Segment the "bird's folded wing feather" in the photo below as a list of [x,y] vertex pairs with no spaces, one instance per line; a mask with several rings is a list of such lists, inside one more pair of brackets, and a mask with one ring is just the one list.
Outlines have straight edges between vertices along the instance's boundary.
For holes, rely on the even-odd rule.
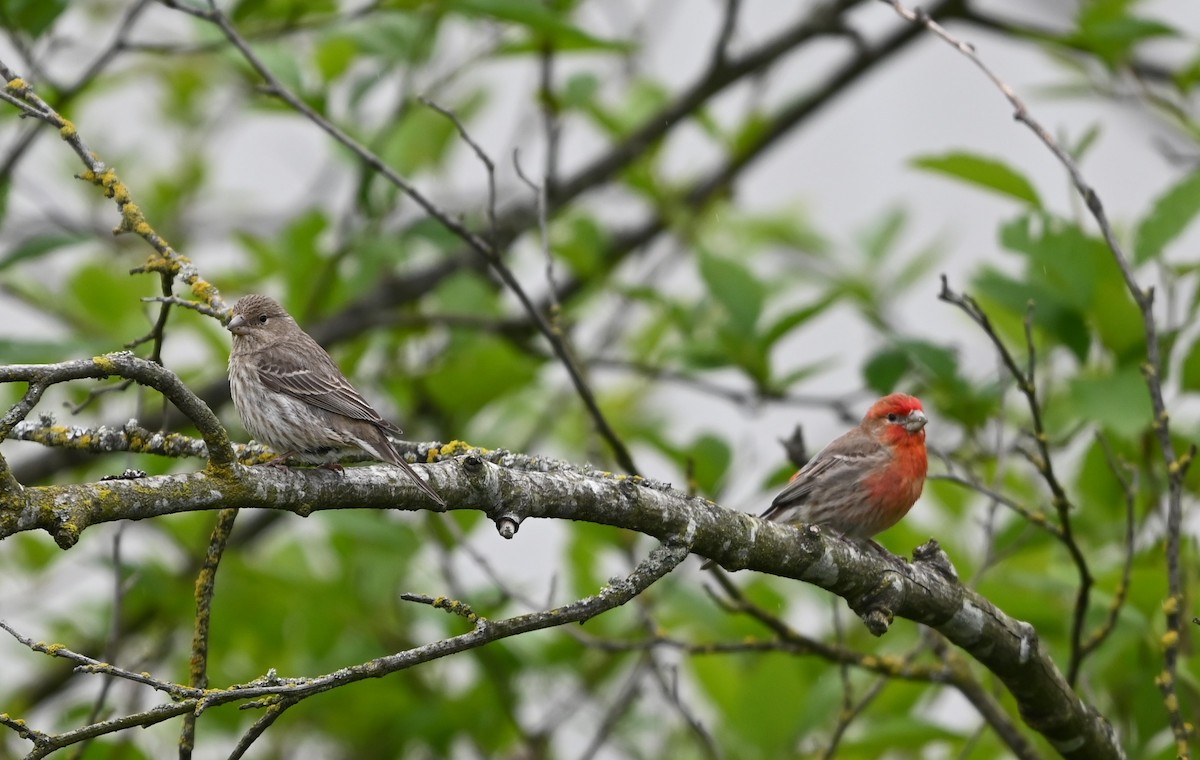
[[362,420],[390,430],[395,427],[383,419],[350,384],[332,362],[319,361],[304,363],[292,352],[261,362],[258,367],[258,374],[261,381],[268,389],[291,396],[321,409],[353,419]]
[[788,509],[806,503],[815,490],[828,494],[836,492],[840,486],[859,481],[866,475],[885,465],[892,454],[888,449],[869,437],[854,439],[844,436],[832,443],[813,458],[774,499],[771,506],[760,516],[769,520]]

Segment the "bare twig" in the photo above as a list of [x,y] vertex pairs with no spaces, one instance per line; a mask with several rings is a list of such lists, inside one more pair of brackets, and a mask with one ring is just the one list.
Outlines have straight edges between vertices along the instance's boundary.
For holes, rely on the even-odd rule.
[[724,0],[724,10],[721,24],[717,39],[713,49],[713,57],[710,65],[711,69],[718,70],[727,65],[728,60],[729,46],[736,31],[741,5],[741,0]]
[[38,643],[20,635],[1,620],[0,627],[32,650],[66,658],[86,666],[88,672],[108,674],[137,682],[171,694],[178,702],[53,736],[30,731],[22,736],[36,743],[29,758],[40,758],[66,746],[134,726],[147,726],[186,713],[198,714],[211,707],[242,701],[247,706],[279,705],[281,699],[294,702],[369,678],[377,678],[512,636],[586,620],[630,601],[667,574],[689,555],[687,544],[663,544],[651,552],[626,578],[613,581],[596,594],[560,607],[495,621],[476,618],[473,631],[313,678],[280,679],[272,673],[251,683],[220,689],[200,689],[161,682],[144,674],[132,673],[72,652],[60,646]]
[[1022,369],[1014,356],[993,326],[987,314],[970,295],[956,293],[949,288],[947,276],[942,274],[939,299],[956,306],[969,316],[985,333],[1024,397],[1030,413],[1033,428],[1032,437],[1038,452],[1029,458],[1050,491],[1058,522],[1055,534],[1067,550],[1077,570],[1079,581],[1071,628],[1071,657],[1067,672],[1068,681],[1073,687],[1076,682],[1083,657],[1083,631],[1090,600],[1090,593],[1094,580],[1081,547],[1075,539],[1071,524],[1072,503],[1054,468],[1048,433],[1045,428],[1036,380],[1036,352],[1032,329],[1033,304],[1029,305],[1024,322],[1027,355],[1026,368]]
[[[235,508],[221,510],[213,529],[207,550],[195,583],[196,613],[189,669],[189,686],[198,689],[206,689],[208,685],[207,663],[213,598],[215,592],[216,574],[239,510]],[[197,712],[185,714],[178,744],[180,760],[190,760],[195,744],[195,729]]]
[[1156,678],[1176,743],[1177,755],[1184,760],[1190,758],[1191,728],[1183,716],[1177,688],[1177,675],[1184,602],[1183,578],[1180,565],[1184,479],[1197,451],[1196,443],[1190,445],[1179,455],[1171,435],[1170,420],[1162,389],[1162,350],[1157,322],[1153,312],[1154,288],[1143,289],[1137,281],[1131,261],[1110,223],[1099,196],[1085,179],[1073,158],[1033,116],[1014,90],[985,64],[972,46],[956,38],[924,11],[907,9],[899,0],[880,0],[890,6],[905,20],[924,27],[966,56],[1001,92],[1012,107],[1014,119],[1028,127],[1063,166],[1099,228],[1141,315],[1146,345],[1146,360],[1142,368],[1153,411],[1154,429],[1161,449],[1168,480],[1166,548],[1167,595],[1163,605],[1168,630],[1163,639],[1164,671]]
[[[235,461],[235,455],[227,433],[209,407],[187,388],[174,373],[155,363],[139,358],[128,352],[120,352],[86,359],[41,365],[0,365],[0,383],[25,381],[31,384],[31,394],[35,386],[45,387],[66,381],[91,378],[123,377],[158,390],[194,423],[204,437],[211,466],[226,467]],[[5,415],[3,422],[9,429],[27,415],[34,404],[22,401]],[[0,426],[0,434],[8,433]]]
[[155,272],[172,277],[179,276],[195,295],[221,311],[225,307],[217,289],[201,277],[197,268],[184,256],[178,253],[149,223],[138,205],[134,203],[129,189],[119,178],[115,170],[107,166],[85,142],[74,124],[60,115],[35,93],[28,83],[20,78],[10,67],[0,60],[0,74],[6,81],[5,92],[27,105],[26,112],[58,129],[61,137],[69,145],[87,168],[80,178],[102,189],[106,197],[113,199],[121,215],[121,222],[113,229],[114,234],[135,233],[153,247],[157,255],[152,255],[143,267],[136,268],[134,272]]
[[282,699],[268,707],[264,713],[242,736],[229,756],[228,760],[241,760],[254,742],[289,708],[296,702],[288,699]]
[[1085,656],[1097,650],[1100,646],[1115,629],[1117,619],[1128,595],[1133,561],[1135,553],[1136,521],[1136,491],[1126,472],[1126,468],[1119,462],[1106,436],[1097,431],[1096,437],[1102,447],[1108,467],[1118,481],[1124,497],[1125,507],[1125,526],[1124,557],[1120,580],[1113,592],[1113,600],[1109,607],[1105,620],[1084,643],[1083,650]]

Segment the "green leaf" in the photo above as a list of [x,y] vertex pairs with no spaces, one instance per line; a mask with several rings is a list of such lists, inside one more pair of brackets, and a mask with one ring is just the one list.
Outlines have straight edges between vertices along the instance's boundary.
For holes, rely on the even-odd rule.
[[580,109],[592,105],[600,89],[600,80],[595,74],[584,72],[571,75],[562,89],[558,92],[558,103],[561,108]]
[[983,272],[973,280],[973,286],[981,298],[993,302],[984,306],[990,311],[993,306],[1006,310],[1009,316],[1019,325],[1023,319],[1031,301],[1033,302],[1033,325],[1067,348],[1082,362],[1086,359],[1091,341],[1090,333],[1081,313],[1066,303],[1057,292],[1042,285],[1015,280],[991,268],[985,268]]
[[911,162],[913,166],[959,179],[969,184],[1007,196],[1037,208],[1042,208],[1042,202],[1032,184],[1021,174],[1001,161],[965,152],[953,152],[940,156],[930,156],[918,157]]
[[1183,360],[1181,367],[1181,376],[1180,381],[1183,389],[1189,391],[1200,391],[1200,339],[1192,345],[1192,346],[1186,357]]
[[148,305],[141,303],[141,297],[157,294],[157,278],[131,277],[113,269],[106,260],[98,260],[76,268],[68,283],[67,311],[75,315],[81,325],[86,325],[88,332],[82,334],[88,337],[94,336],[122,343],[145,334],[149,328]]
[[240,0],[227,11],[234,22],[256,21],[276,23],[283,22],[293,23],[306,16],[330,14],[337,10],[337,4],[332,0]]
[[0,24],[9,29],[23,31],[35,39],[49,28],[68,5],[67,0],[0,0]]
[[[382,11],[371,15],[360,22],[349,26],[344,31],[353,41],[363,55],[377,58],[387,63],[421,64],[428,60],[439,39],[441,15],[435,12],[423,13]],[[364,79],[364,84],[373,84],[379,81],[372,77]]]
[[1200,212],[1200,169],[1190,174],[1156,199],[1147,215],[1141,220],[1135,232],[1134,253],[1136,263],[1140,264],[1158,257],[1167,246],[1184,231]]
[[877,352],[867,361],[862,370],[864,381],[869,388],[881,395],[888,393],[895,389],[900,380],[909,368],[909,361],[906,353],[896,348],[886,348]]
[[761,340],[765,348],[769,348],[796,328],[805,324],[822,313],[836,302],[832,295],[826,294],[814,302],[785,313],[769,325],[763,332]]
[[92,240],[90,236],[74,234],[59,234],[55,233],[31,237],[23,241],[7,252],[0,260],[0,272],[22,261],[36,259],[59,249]]
[[550,234],[552,255],[562,259],[581,278],[590,279],[599,275],[607,264],[606,255],[609,248],[610,238],[604,227],[593,216],[573,215],[565,219],[553,223]]
[[732,458],[731,449],[726,442],[710,434],[699,436],[682,454],[691,461],[693,478],[699,490],[712,498],[717,498],[720,494],[719,487],[729,468]]
[[723,205],[719,213],[715,210],[699,220],[703,226],[701,234],[706,238],[720,241],[720,250],[751,250],[759,248],[788,248],[788,253],[803,256],[821,256],[829,250],[830,244],[813,225],[804,209],[791,207],[767,213],[746,214],[735,207]]
[[111,348],[98,341],[70,340],[59,342],[0,338],[0,353],[5,363],[47,363],[61,361],[67,358],[90,354],[100,353]]
[[1172,27],[1160,21],[1134,16],[1130,11],[1140,0],[1092,0],[1080,4],[1080,11],[1076,21],[1076,29],[1064,40],[1067,44],[1092,52],[1110,66],[1116,66],[1129,58],[1139,43],[1152,38],[1167,36],[1176,37],[1180,33]]
[[[1138,309],[1129,293],[1124,278],[1104,240],[1089,235],[1074,222],[1035,212],[1017,218],[1002,227],[1000,241],[1007,249],[1027,255],[1029,259],[1026,269],[1025,285],[1036,304],[1035,316],[1042,308],[1049,307],[1055,319],[1061,316],[1057,310],[1064,308],[1074,311],[1085,320],[1103,344],[1123,363],[1140,352],[1144,342]],[[1066,327],[1066,322],[1056,322],[1056,327]],[[1064,339],[1068,337],[1065,333],[1055,332]],[[1079,336],[1072,334],[1070,339],[1077,340]]]
[[734,156],[745,156],[758,147],[769,133],[773,122],[768,115],[758,111],[754,111],[744,116],[737,126],[736,130],[728,140],[729,152]]
[[[382,154],[387,162],[403,175],[410,175],[421,169],[438,167],[448,155],[450,148],[458,144],[458,132],[452,120],[430,108],[420,107],[411,109],[389,137]],[[465,125],[473,114],[477,112],[484,100],[483,91],[476,91],[453,109],[459,120]]]
[[1081,161],[1100,137],[1102,130],[1099,124],[1095,123],[1090,126],[1078,140],[1074,145],[1070,146],[1069,153],[1077,163]]
[[1183,93],[1187,93],[1200,82],[1200,55],[1195,55],[1190,62],[1182,67],[1174,73],[1174,79],[1176,87]]
[[907,213],[902,209],[897,208],[889,211],[876,223],[859,235],[859,243],[863,250],[872,261],[880,261],[895,247],[903,230],[907,225]]
[[452,11],[468,15],[488,17],[522,26],[533,32],[538,42],[547,41],[557,48],[568,49],[609,49],[619,51],[629,49],[628,43],[609,41],[594,36],[574,25],[566,18],[566,14],[561,14],[541,3],[527,0],[447,0],[444,5]]
[[750,337],[761,313],[765,297],[765,289],[751,271],[738,262],[702,250],[698,256],[700,273],[710,293],[725,310],[735,330],[742,332],[746,338]]
[[1076,377],[1070,384],[1071,391],[1068,402],[1080,419],[1095,422],[1121,436],[1134,436],[1147,429],[1152,423],[1152,408],[1144,379],[1138,367],[1124,367],[1113,373],[1084,375]]
[[[509,392],[526,386],[535,381],[538,363],[505,342],[489,338],[483,339],[471,336],[458,342],[454,350],[447,353],[446,361],[427,377],[429,394],[448,415],[452,415],[460,425],[469,420],[489,402]],[[480,377],[479,367],[487,367],[486,377]]]
[[782,389],[790,389],[795,385],[818,375],[833,367],[839,363],[834,359],[826,358],[793,369],[775,382],[775,386]]
[[902,340],[875,353],[863,367],[864,380],[871,389],[882,395],[893,391],[904,376],[911,372],[928,381],[955,382],[958,378],[958,357],[952,349],[921,340]]
[[327,38],[319,43],[314,54],[314,61],[324,81],[329,82],[338,78],[350,68],[359,52],[358,47],[354,40],[346,36],[336,35]]

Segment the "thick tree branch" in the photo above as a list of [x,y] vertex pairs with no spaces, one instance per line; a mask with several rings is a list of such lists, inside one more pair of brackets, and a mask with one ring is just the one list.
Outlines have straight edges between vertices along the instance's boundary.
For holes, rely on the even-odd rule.
[[[578,471],[550,460],[527,459],[524,471],[496,464],[514,455],[494,451],[484,456],[475,453],[425,467],[427,477],[454,508],[480,510],[495,520],[539,518],[587,521],[637,531],[665,541],[684,541],[697,553],[729,567],[745,568],[811,582],[844,598],[876,635],[887,631],[895,615],[932,626],[996,674],[1014,696],[1027,723],[1048,738],[1065,757],[1096,760],[1123,756],[1108,723],[1073,692],[1029,625],[1010,618],[983,597],[959,584],[938,552],[927,552],[913,564],[901,565],[810,528],[805,530],[769,523],[678,492],[661,483]],[[68,547],[91,525],[123,519],[142,519],[191,511],[240,507],[291,511],[302,516],[329,509],[362,508],[416,510],[426,505],[415,486],[396,469],[380,465],[348,469],[343,476],[322,470],[285,472],[235,465],[226,469],[122,481],[28,488],[0,500],[0,538],[30,530],[45,529]]]

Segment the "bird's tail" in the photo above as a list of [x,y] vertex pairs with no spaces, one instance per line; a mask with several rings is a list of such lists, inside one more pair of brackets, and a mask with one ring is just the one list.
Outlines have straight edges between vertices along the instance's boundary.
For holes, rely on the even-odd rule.
[[417,485],[419,489],[435,502],[444,507],[446,506],[445,500],[426,482],[419,475],[403,458],[383,432],[379,431],[377,437],[372,435],[372,441],[360,441],[359,445],[373,454],[379,459],[400,467],[411,480]]
[[433,500],[443,507],[446,507],[446,502],[429,484],[425,482],[394,448],[389,453],[394,455],[388,459],[389,462],[400,467],[405,473],[418,487],[423,492]]

